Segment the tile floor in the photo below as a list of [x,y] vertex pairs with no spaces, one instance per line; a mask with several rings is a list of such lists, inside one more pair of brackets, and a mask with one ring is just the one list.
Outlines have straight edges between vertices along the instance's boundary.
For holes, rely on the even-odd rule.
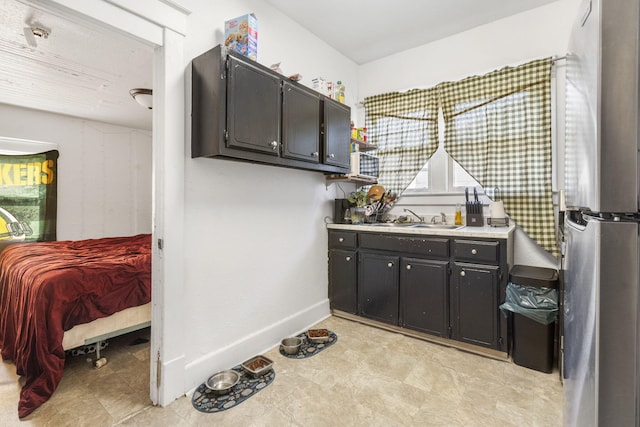
[[487,358],[334,317],[330,317],[316,326],[331,329],[338,335],[337,343],[314,357],[300,360],[285,358],[275,348],[264,354],[275,362],[276,378],[272,384],[235,408],[216,414],[200,413],[192,407],[189,395],[179,399],[164,408],[151,406],[148,396],[148,344],[130,345],[133,337],[127,336],[112,340],[104,354],[110,362],[101,369],[93,369],[83,356],[68,362],[61,385],[51,399],[22,422],[17,419],[18,380],[13,365],[4,362],[0,368],[0,420],[2,425],[41,426],[89,425],[94,426],[192,426],[209,425],[232,426],[502,426],[562,426],[562,389],[557,373],[545,374],[510,363]]

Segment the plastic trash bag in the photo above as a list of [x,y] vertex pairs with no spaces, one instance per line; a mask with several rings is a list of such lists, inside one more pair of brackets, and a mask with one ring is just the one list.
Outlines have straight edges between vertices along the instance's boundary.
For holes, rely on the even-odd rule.
[[556,320],[558,311],[558,293],[557,289],[538,287],[523,286],[509,282],[506,288],[506,295],[505,302],[499,307],[505,316],[510,312],[518,313],[541,324],[548,325]]

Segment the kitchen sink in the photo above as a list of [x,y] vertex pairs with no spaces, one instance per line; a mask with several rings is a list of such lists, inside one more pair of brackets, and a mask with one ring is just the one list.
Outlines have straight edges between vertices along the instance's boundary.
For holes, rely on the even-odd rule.
[[416,228],[437,229],[446,229],[451,230],[458,229],[463,227],[462,225],[444,224],[419,223],[411,225],[411,228]]
[[361,225],[380,227],[400,227],[413,228],[436,229],[455,230],[463,227],[462,225],[444,224],[420,223],[366,223]]
[[414,223],[395,223],[392,222],[388,223],[365,223],[361,225],[363,225],[381,227],[408,227],[416,224]]

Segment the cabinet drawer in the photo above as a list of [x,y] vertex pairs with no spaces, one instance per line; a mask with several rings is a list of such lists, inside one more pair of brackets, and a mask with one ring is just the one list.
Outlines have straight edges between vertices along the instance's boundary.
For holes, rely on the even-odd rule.
[[499,250],[500,246],[500,242],[496,241],[484,241],[462,240],[455,239],[454,242],[454,256],[456,260],[464,260],[474,262],[499,263],[500,257]]
[[355,232],[343,231],[329,231],[329,248],[356,248],[357,241]]
[[412,254],[423,255],[431,257],[449,257],[449,239],[445,238],[432,238],[412,236],[407,237],[403,236],[385,235],[378,234],[360,233],[360,248],[399,252],[406,254]]

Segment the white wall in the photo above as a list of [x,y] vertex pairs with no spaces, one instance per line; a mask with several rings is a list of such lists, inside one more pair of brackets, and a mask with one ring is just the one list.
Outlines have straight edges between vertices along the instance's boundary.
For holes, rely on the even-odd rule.
[[68,240],[151,233],[151,132],[128,128],[87,120],[0,104],[0,136],[14,138],[56,143],[60,154],[58,165],[58,198],[57,239]]
[[[324,218],[332,216],[332,201],[336,196],[336,185],[326,186],[323,173],[215,159],[190,159],[190,139],[187,135],[185,169],[185,261],[184,298],[186,330],[182,331],[186,364],[185,389],[194,388],[216,370],[228,368],[277,344],[283,338],[297,333],[329,315],[327,255],[327,237]],[[303,75],[302,83],[310,86],[312,77],[320,76],[333,81],[342,80],[347,88],[347,102],[356,100],[357,66],[263,1],[227,1],[193,1],[186,5],[193,11],[188,20],[185,48],[185,68],[191,59],[223,42],[224,21],[251,12],[255,13],[259,23],[258,62],[267,66],[279,62],[285,75],[299,73]],[[187,95],[187,117],[190,117],[190,91]]]
[[[580,0],[560,0],[544,6],[460,33],[450,37],[365,64],[358,68],[358,100],[376,94],[420,88],[428,88],[444,81],[456,81],[472,75],[481,75],[508,65],[516,65],[536,59],[553,56],[560,57],[566,55],[571,25],[576,17]],[[514,263],[519,264],[557,268],[559,262],[537,245],[519,228],[516,233]],[[419,213],[436,214],[444,209],[447,214],[453,214],[455,202],[447,206],[433,206],[441,203],[442,198],[412,197],[410,202],[404,201]],[[558,147],[556,159],[560,158],[564,140],[563,115],[556,118],[557,123],[555,136]],[[356,116],[359,124],[364,124],[364,108],[358,108]],[[559,85],[559,111],[563,110],[563,86]],[[557,78],[562,80],[564,73],[561,69]],[[557,68],[562,69],[564,64],[560,61]],[[462,202],[462,194],[457,201]]]

